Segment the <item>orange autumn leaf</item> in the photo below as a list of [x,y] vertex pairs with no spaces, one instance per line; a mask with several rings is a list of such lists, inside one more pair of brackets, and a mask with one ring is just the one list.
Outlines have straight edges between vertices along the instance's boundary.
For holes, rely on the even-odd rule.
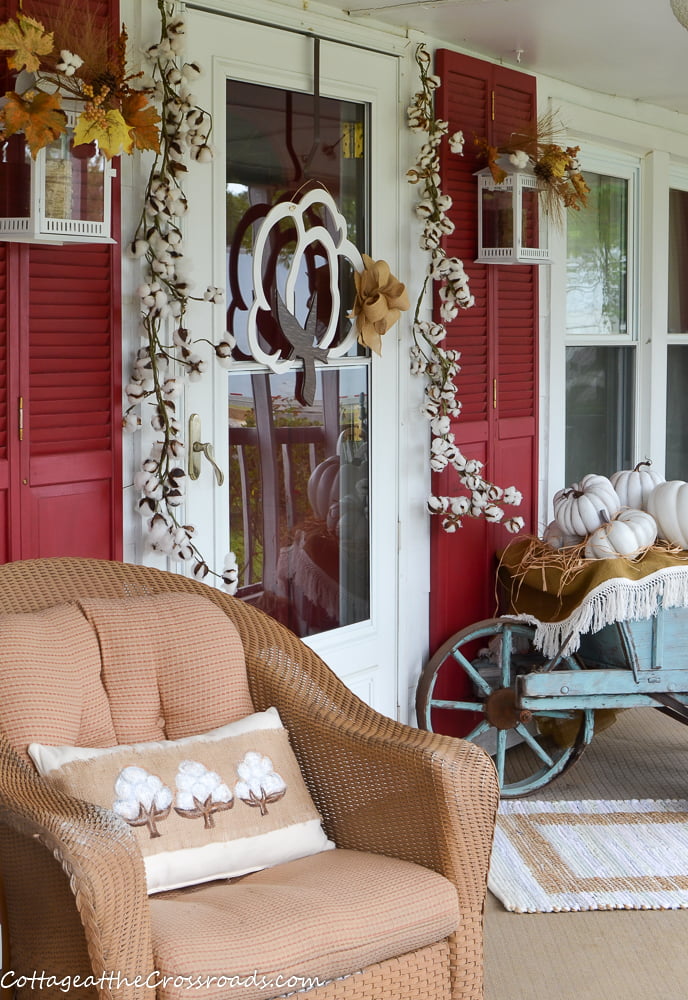
[[122,99],[122,115],[131,132],[135,148],[142,150],[160,151],[158,126],[161,120],[155,108],[148,104],[146,95],[138,91],[133,91]]
[[24,132],[31,154],[34,159],[40,149],[46,146],[66,131],[66,115],[60,108],[61,100],[59,94],[49,94],[34,91],[28,100],[13,92],[8,92],[6,96],[7,102],[4,109],[5,131],[8,136],[20,131]]
[[29,72],[35,72],[40,66],[40,56],[50,53],[53,48],[53,33],[45,31],[44,26],[38,21],[20,12],[16,16],[16,20],[9,20],[0,26],[0,49],[13,52],[8,57],[7,62],[10,69],[20,71],[25,68]]
[[502,183],[507,176],[507,172],[498,165],[498,159],[500,154],[498,148],[489,144],[487,147],[487,154],[488,166],[494,182],[498,185]]

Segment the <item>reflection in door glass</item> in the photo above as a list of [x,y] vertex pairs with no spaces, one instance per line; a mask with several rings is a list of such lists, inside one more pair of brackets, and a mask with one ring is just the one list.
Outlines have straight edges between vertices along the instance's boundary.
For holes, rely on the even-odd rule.
[[369,618],[369,522],[368,509],[367,366],[318,371],[315,401],[305,408],[295,398],[295,373],[229,373],[230,514],[231,546],[240,564],[239,597],[253,601],[303,637]]
[[[248,319],[254,299],[254,249],[264,218],[277,203],[297,201],[311,188],[325,188],[346,220],[347,237],[362,252],[367,249],[367,165],[365,153],[366,107],[358,104],[229,80],[227,84],[227,153],[226,202],[228,330],[235,344],[229,377],[230,501],[230,538],[240,567],[239,596],[256,604],[305,637],[370,618],[368,426],[370,354],[355,344],[343,357],[316,351],[326,330],[334,331],[329,346],[346,353],[355,291],[351,265],[327,250],[334,243],[333,218],[316,201],[305,216],[306,251],[297,251],[297,229],[287,213],[256,248],[256,279],[270,306],[259,310],[251,330],[255,351],[248,336]],[[291,318],[285,326],[283,310],[288,299]],[[279,375],[268,367],[276,358]],[[339,287],[340,306],[331,289]],[[292,320],[298,325],[298,350]]]
[[[315,108],[313,96],[229,80],[227,86],[227,158],[226,211],[228,290],[227,328],[236,341],[235,358],[245,360],[251,357],[246,336],[247,319],[253,298],[252,277],[252,249],[258,227],[275,203],[297,199],[309,188],[322,187],[332,195],[346,220],[348,238],[363,252],[367,243],[366,211],[366,166],[364,142],[364,106],[344,101],[321,98]],[[318,318],[329,318],[327,257],[319,243],[312,243],[298,281],[304,286],[299,320],[303,323],[312,297],[317,294]],[[270,299],[270,282],[281,291],[295,251],[295,229],[284,219],[278,241],[272,240],[271,252],[264,264],[263,284]],[[259,316],[259,330],[266,353],[282,350],[286,357],[290,347],[274,318],[268,313]],[[353,275],[348,270],[340,276],[343,303],[354,303]],[[329,225],[315,210],[310,216],[311,225]],[[345,314],[341,316],[343,338],[350,322]]]

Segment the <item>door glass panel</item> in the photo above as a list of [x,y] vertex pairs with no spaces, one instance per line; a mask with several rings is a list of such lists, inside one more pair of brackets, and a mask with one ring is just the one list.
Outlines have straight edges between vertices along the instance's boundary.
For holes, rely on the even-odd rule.
[[685,480],[688,476],[688,395],[685,390],[688,385],[688,348],[681,345],[670,345],[667,350],[667,410],[666,433],[666,479]]
[[[366,219],[366,165],[364,141],[365,106],[343,101],[321,98],[316,107],[313,96],[229,80],[227,86],[227,254],[229,290],[227,328],[236,340],[235,358],[244,359],[251,357],[245,329],[252,300],[252,247],[260,222],[275,204],[300,197],[309,187],[324,187],[333,197],[346,220],[348,238],[363,252],[368,242]],[[303,322],[311,298],[317,291],[317,308],[322,319],[327,313],[327,275],[323,266],[322,248],[315,243],[305,261],[309,272],[298,279],[304,285],[299,319]],[[274,282],[281,286],[293,255],[295,230],[284,220],[278,245],[274,245],[267,266],[274,270]],[[264,351],[271,353],[282,348],[286,356],[290,347],[270,313],[259,316],[259,331]],[[350,272],[342,274],[342,303],[353,303],[354,287]],[[315,209],[306,220],[314,225],[328,224]],[[348,325],[347,317],[342,315],[342,326]],[[273,277],[264,276],[264,285]]]
[[[235,341],[233,357],[238,364],[228,374],[230,465],[230,539],[240,567],[239,596],[261,607],[304,637],[370,618],[369,580],[368,463],[369,353],[355,344],[344,357],[319,359],[309,375],[303,362],[277,375],[253,356],[248,337],[248,319],[253,301],[253,249],[264,218],[275,204],[297,200],[312,187],[325,187],[346,219],[347,237],[363,253],[367,244],[367,167],[365,153],[366,106],[327,99],[247,83],[228,81],[226,207],[228,300],[227,329]],[[288,340],[278,296],[284,301],[287,282],[294,288],[293,317],[310,338],[308,347],[317,347],[319,332],[327,326],[334,300],[329,289],[332,260],[323,244],[313,239],[304,255],[296,254],[297,231],[291,218],[283,219],[260,256],[260,282],[272,309],[257,313],[258,345],[264,354],[290,358],[294,344]],[[337,332],[330,347],[342,342],[350,329],[355,290],[351,265],[339,257],[336,264],[341,301]],[[323,226],[332,232],[333,221],[317,203],[307,212],[304,227]]]
[[588,345],[567,348],[566,423],[566,484],[576,482],[589,472],[608,476],[619,469],[632,467],[633,417],[634,351],[633,347],[604,347]]
[[669,201],[669,251],[668,256],[669,264],[668,287],[668,333],[688,333],[688,283],[685,279],[688,270],[688,191],[671,189]]
[[625,179],[586,171],[585,176],[590,189],[587,208],[582,212],[567,212],[567,333],[575,335],[623,334],[627,332],[628,183]]
[[230,516],[232,547],[241,568],[239,595],[256,602],[303,637],[369,618],[369,549],[367,416],[368,408],[368,367],[356,365],[334,370],[318,370],[315,403],[305,409],[295,397],[296,374],[251,373],[230,375]]

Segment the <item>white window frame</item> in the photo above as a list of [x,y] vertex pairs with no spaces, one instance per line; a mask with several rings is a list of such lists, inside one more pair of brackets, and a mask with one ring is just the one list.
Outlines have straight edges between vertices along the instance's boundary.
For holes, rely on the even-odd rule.
[[542,526],[551,518],[551,498],[556,490],[566,485],[565,475],[566,405],[566,347],[588,344],[600,346],[628,346],[636,349],[633,417],[634,427],[632,447],[635,454],[638,450],[641,421],[640,396],[640,378],[641,358],[638,348],[642,340],[641,233],[642,164],[640,157],[592,144],[587,140],[567,136],[567,145],[581,145],[580,159],[583,176],[588,171],[626,180],[628,184],[627,311],[627,328],[625,333],[610,335],[568,335],[566,328],[567,263],[566,221],[561,228],[553,227],[549,237],[553,260],[550,276],[550,312],[544,323],[550,328],[550,343],[542,345],[542,373],[548,387],[545,393],[546,406],[543,410],[541,452],[546,473],[541,486],[540,508]]
[[669,262],[669,193],[672,189],[688,192],[688,165],[669,161],[666,172],[664,215],[664,237],[663,246],[657,250],[663,253],[663,270],[664,280],[658,290],[657,318],[653,332],[653,346],[659,357],[657,365],[657,387],[654,402],[658,414],[657,423],[661,425],[657,430],[658,436],[661,431],[661,472],[665,473],[666,445],[667,387],[668,347],[678,345],[688,349],[688,333],[668,333],[668,284]]

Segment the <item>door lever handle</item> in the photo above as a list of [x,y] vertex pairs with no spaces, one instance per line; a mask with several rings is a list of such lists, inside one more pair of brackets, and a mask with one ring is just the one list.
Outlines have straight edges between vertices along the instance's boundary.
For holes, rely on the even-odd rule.
[[191,480],[197,480],[201,473],[201,458],[203,454],[212,466],[218,486],[222,486],[224,481],[224,473],[216,462],[212,443],[200,441],[201,422],[199,414],[191,414],[189,418],[189,447],[188,472]]

